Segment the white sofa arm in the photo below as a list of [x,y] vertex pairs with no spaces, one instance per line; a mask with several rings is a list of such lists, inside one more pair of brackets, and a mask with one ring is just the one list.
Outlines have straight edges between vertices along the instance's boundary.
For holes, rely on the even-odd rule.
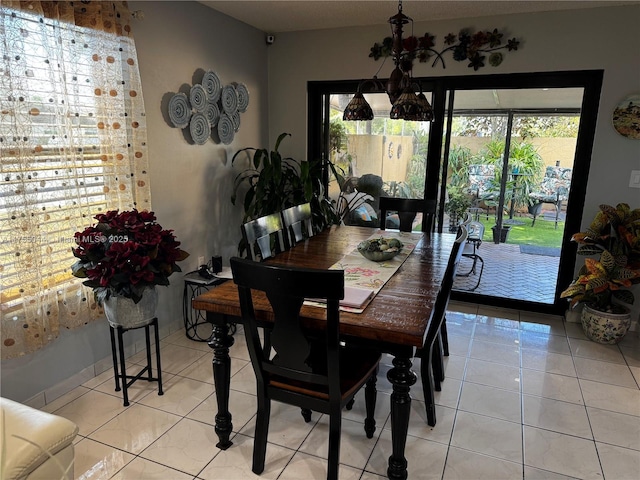
[[0,478],[4,480],[44,478],[59,479],[73,478],[73,449],[72,443],[78,432],[78,427],[70,420],[32,408],[5,398],[0,398],[0,453],[2,460]]

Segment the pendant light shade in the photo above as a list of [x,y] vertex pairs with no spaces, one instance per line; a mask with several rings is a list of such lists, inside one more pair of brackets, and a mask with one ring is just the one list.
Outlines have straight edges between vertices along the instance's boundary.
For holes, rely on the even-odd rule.
[[[390,113],[390,118],[412,121],[431,121],[433,117],[433,111],[420,86],[412,80],[412,70],[417,44],[407,43],[403,40],[403,27],[410,23],[413,30],[413,20],[402,13],[402,0],[398,4],[398,13],[388,19],[391,29],[391,53],[395,67],[384,86],[377,79],[377,75],[373,78],[377,91],[384,90],[387,94],[392,107]],[[370,120],[374,118],[373,110],[362,94],[363,81],[358,87],[358,91],[345,109],[343,115],[343,120]],[[414,36],[408,38],[415,40]],[[417,96],[416,91],[420,92]]]
[[418,97],[410,86],[406,86],[396,101],[391,108],[390,117],[392,119],[400,119],[412,121],[417,121],[421,120],[423,111],[419,103]]
[[343,115],[343,120],[347,121],[364,120],[372,120],[374,116],[373,110],[360,91],[358,90],[345,109]]
[[433,121],[433,111],[431,106],[423,92],[421,92],[417,95],[418,103],[422,111],[420,120],[425,121]]

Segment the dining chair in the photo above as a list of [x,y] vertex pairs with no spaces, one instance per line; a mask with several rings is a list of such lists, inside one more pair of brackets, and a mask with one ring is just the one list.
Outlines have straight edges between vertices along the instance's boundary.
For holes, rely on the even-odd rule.
[[[364,427],[367,437],[372,438],[375,431],[374,413],[376,398],[376,377],[381,356],[378,351],[352,346],[341,346],[339,332],[340,314],[338,301],[344,297],[344,271],[286,267],[255,262],[234,256],[230,261],[233,278],[238,287],[242,318],[249,352],[257,383],[257,407],[252,471],[259,475],[264,469],[270,414],[270,401],[274,400],[329,415],[328,479],[338,479],[341,427],[341,410],[365,383],[366,416]],[[271,331],[272,350],[266,355],[260,341],[253,300],[257,298],[255,291],[264,292],[273,312],[273,325]],[[305,297],[326,299],[326,320],[319,331],[303,328],[299,318]]]
[[312,237],[314,234],[312,223],[311,203],[305,203],[303,204],[294,206],[286,209],[281,212],[283,225],[285,232],[285,242],[288,248],[292,247],[303,240]]
[[440,390],[440,382],[444,377],[444,366],[439,339],[442,325],[446,318],[446,311],[449,301],[455,275],[468,234],[465,226],[461,225],[448,261],[440,291],[436,299],[432,316],[427,327],[427,332],[423,346],[416,354],[421,360],[420,372],[423,388],[428,425],[435,426],[436,422],[435,401],[435,391]]
[[[462,256],[472,260],[472,264],[468,271],[461,273],[457,273],[456,276],[463,277],[468,277],[472,274],[477,276],[477,282],[472,288],[466,289],[469,291],[473,291],[477,289],[480,283],[484,267],[484,260],[477,252],[482,242],[485,230],[484,224],[478,221],[470,221],[467,226],[468,234],[467,241],[464,246]],[[480,265],[479,274],[477,271],[478,262]]]
[[385,230],[387,227],[387,213],[393,211],[398,212],[399,224],[399,230],[405,232],[411,232],[413,224],[417,213],[422,213],[422,232],[431,231],[431,230],[436,211],[436,200],[398,198],[392,197],[380,197],[379,201],[380,209],[380,229]]
[[[440,348],[441,353],[441,357],[449,356],[448,339],[446,316],[442,322],[441,329],[438,343]],[[469,240],[469,225],[472,221],[473,218],[470,212],[465,212],[462,221],[458,227],[458,233],[460,232],[460,228],[464,226],[467,230],[468,235],[467,240],[463,248],[465,248]],[[436,390],[440,390],[438,382],[444,380],[444,370],[443,368],[441,377],[436,379]],[[444,363],[444,359],[442,359],[442,363]],[[464,255],[464,251],[462,254]]]
[[243,238],[246,244],[249,258],[257,261],[269,258],[285,250],[283,239],[283,228],[282,219],[280,213],[273,213],[245,223],[241,226]]

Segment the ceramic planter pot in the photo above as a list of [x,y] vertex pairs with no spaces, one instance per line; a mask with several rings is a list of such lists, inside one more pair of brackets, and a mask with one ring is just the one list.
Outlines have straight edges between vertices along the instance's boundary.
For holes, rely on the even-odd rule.
[[158,300],[158,294],[155,287],[145,289],[141,299],[137,304],[130,298],[112,295],[108,299],[103,301],[103,306],[107,319],[111,326],[116,327],[121,326],[124,328],[135,328],[149,324],[155,316]]
[[621,341],[628,331],[631,323],[631,314],[629,310],[621,314],[603,312],[592,308],[585,304],[581,316],[581,322],[586,336],[593,341],[604,344],[615,344]]
[[507,241],[511,227],[510,225],[503,225],[502,229],[498,230],[497,225],[492,226],[493,238],[494,243],[504,243]]

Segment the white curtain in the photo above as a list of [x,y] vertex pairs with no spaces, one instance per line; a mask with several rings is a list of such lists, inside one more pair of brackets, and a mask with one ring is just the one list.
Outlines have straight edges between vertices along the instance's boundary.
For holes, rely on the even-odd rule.
[[151,210],[144,106],[136,52],[130,26],[131,16],[125,2],[67,2],[3,1],[0,5],[0,219],[0,313],[2,358],[16,357],[39,349],[58,336],[60,329],[77,327],[101,316],[102,312],[94,300],[92,291],[71,275],[73,234],[96,222],[93,215],[112,209]]

